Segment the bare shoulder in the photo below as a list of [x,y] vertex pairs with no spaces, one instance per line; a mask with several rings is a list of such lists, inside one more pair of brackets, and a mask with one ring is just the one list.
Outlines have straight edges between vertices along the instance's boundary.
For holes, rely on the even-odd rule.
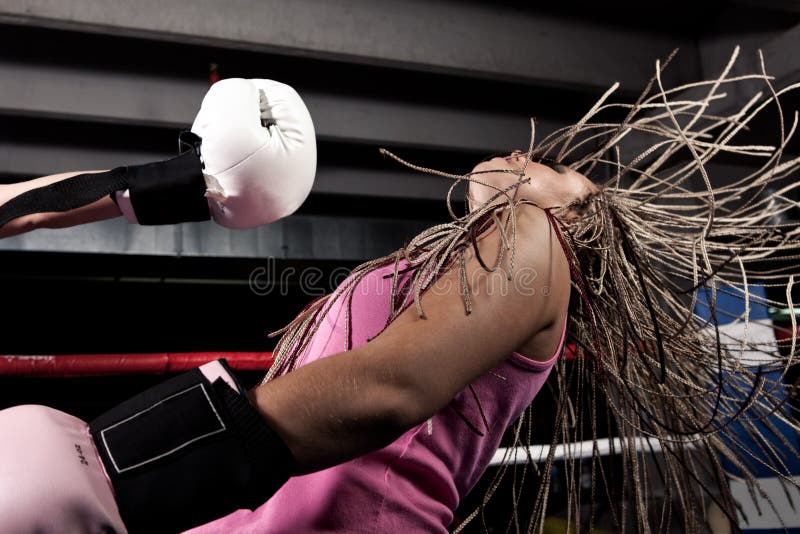
[[512,270],[519,266],[538,269],[540,276],[549,276],[555,271],[561,271],[567,268],[566,258],[550,219],[543,209],[531,204],[519,204],[514,209],[515,221],[511,220],[510,210],[506,212],[506,223],[502,231],[494,226],[482,236],[478,248],[483,257],[492,252],[496,252],[503,242],[504,238],[507,243],[514,248],[514,265],[510,265],[510,258],[504,268]]
[[517,237],[515,245],[515,264],[512,273],[513,285],[516,291],[529,297],[527,302],[536,309],[536,314],[531,316],[535,321],[528,337],[516,348],[516,352],[534,360],[549,360],[558,347],[567,315],[570,295],[570,274],[567,259],[553,223],[543,209],[532,205],[522,204],[516,208]]
[[[532,204],[520,204],[515,207],[512,220],[510,210],[505,210],[503,229],[493,225],[479,240],[476,252],[471,253],[466,266],[470,291],[477,305],[473,307],[476,311],[479,305],[492,312],[495,318],[503,317],[503,326],[511,328],[524,336],[513,349],[537,359],[550,357],[551,338],[555,337],[558,343],[569,302],[570,282],[568,263],[550,219],[544,210]],[[474,257],[477,253],[482,261]],[[502,256],[497,253],[504,249]]]

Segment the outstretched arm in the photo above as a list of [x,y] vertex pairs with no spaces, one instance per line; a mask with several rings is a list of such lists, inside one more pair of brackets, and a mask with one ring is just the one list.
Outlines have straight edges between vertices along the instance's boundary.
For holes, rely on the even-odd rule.
[[[226,79],[213,85],[206,95],[191,130],[180,135],[181,155],[161,161],[118,167],[95,177],[91,180],[72,180],[52,189],[44,189],[15,204],[7,202],[23,193],[82,173],[68,173],[39,178],[29,182],[0,186],[0,223],[14,217],[10,223],[0,227],[0,238],[39,228],[60,228],[124,215],[131,222],[146,225],[172,224],[210,220],[228,228],[251,228],[272,222],[293,213],[310,193],[316,171],[316,144],[312,120],[300,96],[290,86],[271,80]],[[122,209],[118,208],[108,195],[113,192]],[[17,216],[29,212],[33,215]]]
[[[491,287],[490,275],[484,272],[473,255],[467,260],[467,279],[473,293],[473,312],[465,315],[458,269],[445,273],[436,287],[421,298],[426,318],[420,319],[412,306],[394,321],[381,335],[360,348],[316,361],[261,386],[251,392],[255,404],[268,422],[283,438],[295,457],[301,473],[324,468],[386,445],[410,428],[438,412],[463,388],[500,363],[512,352],[523,346],[540,346],[535,354],[550,354],[558,344],[569,295],[569,280],[564,258],[543,211],[530,206],[521,206],[519,210],[516,265],[517,275],[506,293]],[[496,230],[480,241],[479,248],[487,259],[496,254],[499,238]]]
[[[121,212],[115,203],[106,195],[99,200],[90,204],[65,212],[51,212],[30,214],[13,220],[0,228],[0,239],[41,228],[63,228],[112,218],[120,216]],[[64,173],[36,178],[29,181],[0,185],[0,206],[23,193],[44,186],[81,174],[104,172],[102,171],[81,171],[77,172]]]

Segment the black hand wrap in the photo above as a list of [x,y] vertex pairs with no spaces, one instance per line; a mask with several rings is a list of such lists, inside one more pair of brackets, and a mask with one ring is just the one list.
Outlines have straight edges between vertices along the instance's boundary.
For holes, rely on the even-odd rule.
[[139,224],[146,225],[170,224],[208,220],[210,215],[205,194],[206,188],[200,151],[201,139],[191,132],[183,132],[180,137],[181,146],[190,148],[178,156],[169,160],[141,165],[120,167],[105,172],[82,174],[25,192],[0,206],[0,228],[11,220],[30,214],[48,212],[64,212],[85,206],[118,191],[130,190],[131,202]]
[[210,521],[242,508],[254,509],[264,503],[294,472],[295,462],[289,450],[278,435],[269,427],[244,394],[235,391],[220,378],[212,384],[196,369],[167,381],[125,402],[99,417],[90,424],[90,430],[113,485],[121,517],[131,533],[179,532]]

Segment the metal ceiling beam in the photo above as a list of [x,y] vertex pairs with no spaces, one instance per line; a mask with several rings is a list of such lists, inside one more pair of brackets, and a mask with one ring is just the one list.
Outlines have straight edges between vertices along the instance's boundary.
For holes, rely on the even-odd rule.
[[120,2],[115,0],[0,0],[0,22],[250,50],[433,72],[449,73],[496,80],[512,80],[558,87],[582,87],[598,91],[618,80],[626,91],[636,91],[647,82],[654,69],[654,61],[679,45],[685,51],[673,71],[681,81],[696,77],[699,67],[693,42],[687,38],[545,15],[487,4],[441,1],[407,0],[403,2],[364,0],[189,0]]
[[382,256],[400,247],[420,231],[433,223],[422,221],[392,220],[303,215],[295,215],[272,224],[249,230],[230,230],[210,222],[165,226],[145,226],[133,225],[121,218],[64,229],[52,230],[45,229],[0,240],[0,250],[117,254],[256,258],[263,258],[268,268],[268,258],[333,260],[364,260]]
[[103,147],[84,147],[73,145],[65,145],[37,143],[23,143],[0,141],[0,173],[15,176],[26,177],[41,176],[63,172],[87,170],[107,169],[123,165],[131,165],[163,160],[173,155],[166,152],[150,152],[107,149]]
[[[730,72],[729,77],[761,73],[759,50],[763,53],[766,72],[773,77],[772,84],[778,90],[800,81],[800,62],[792,51],[800,48],[800,25],[785,31],[766,31],[762,30],[743,33],[720,33],[703,39],[698,43],[704,79],[716,79],[728,63],[736,47],[740,48],[739,55]],[[719,115],[735,113],[760,91],[765,99],[769,97],[769,90],[761,80],[746,80],[722,86],[718,92],[725,92],[726,99],[712,102],[707,112]],[[708,93],[708,88],[698,88],[685,93],[687,98],[702,98]]]
[[[210,222],[172,226],[138,226],[119,219],[72,228],[53,230],[43,230],[0,240],[0,250],[67,252],[122,254],[269,258],[359,260],[380,256],[401,245],[431,223],[424,221],[302,215],[297,215],[273,224],[250,230],[229,230]],[[322,166],[318,171],[314,192],[390,198],[443,200],[449,183],[444,179],[402,171],[376,171]],[[45,174],[57,170],[111,167],[125,162],[134,163],[162,159],[163,154],[91,149],[63,146],[49,146],[0,143],[0,172],[19,175]]]
[[[782,87],[800,81],[800,60],[798,60],[796,51],[800,49],[800,24],[765,43],[762,48],[764,53],[768,73],[772,74],[776,78],[777,86]],[[800,5],[797,6],[798,12],[800,14]]]
[[[77,170],[107,169],[122,165],[138,164],[166,159],[174,154],[164,153],[148,153],[140,151],[111,150],[100,147],[85,147],[66,145],[29,144],[0,141],[0,174],[25,177],[46,175]],[[432,200],[443,200],[451,184],[450,180],[403,169],[393,162],[386,160],[386,169],[370,169],[320,164],[313,189],[314,193],[338,194],[354,196]]]
[[[0,60],[0,77],[3,81],[3,88],[0,92],[0,113],[177,128],[185,128],[191,124],[208,87],[204,83],[178,78],[168,78],[138,73],[103,71],[67,66],[17,63]],[[527,145],[530,128],[529,118],[524,115],[482,111],[478,109],[458,109],[407,102],[383,100],[360,95],[347,95],[309,91],[298,88],[312,115],[319,138],[326,140],[469,151],[488,153]],[[537,120],[538,135],[542,136],[563,125],[546,119]]]
[[787,13],[800,14],[800,3],[795,0],[732,0],[732,4],[737,4],[742,6],[766,9],[771,9],[777,11],[782,11]]
[[[734,48],[740,46],[741,55],[732,70],[732,75],[759,73],[761,69],[758,52],[763,51],[767,73],[774,77],[774,84],[778,87],[800,80],[800,65],[794,52],[800,45],[800,3],[796,0],[731,0],[719,4],[698,42],[698,50],[703,78],[715,77],[726,64]],[[763,83],[756,82],[751,84],[737,84],[736,89],[744,87],[746,92],[753,88],[764,89]]]

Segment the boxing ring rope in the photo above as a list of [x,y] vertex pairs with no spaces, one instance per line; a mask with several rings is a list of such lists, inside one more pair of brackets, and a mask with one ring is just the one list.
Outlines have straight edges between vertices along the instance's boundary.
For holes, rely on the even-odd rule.
[[[271,366],[273,359],[271,352],[209,351],[205,352],[122,353],[55,355],[0,355],[0,375],[66,377],[147,374],[157,374],[186,371],[216,359],[225,358],[233,369],[241,371],[265,371]],[[564,356],[569,360],[575,357],[573,345],[567,345]]]
[[[621,452],[622,440],[618,438],[600,438],[595,441],[590,440],[556,445],[556,449],[554,453],[554,460],[561,460],[567,457],[573,459],[588,458],[593,455],[594,444],[596,443],[599,455],[605,456],[613,453],[617,454]],[[498,466],[504,463],[509,464],[527,464],[529,456],[534,463],[544,462],[547,458],[550,448],[549,444],[524,447],[506,448],[502,447],[497,450],[490,461],[490,466]],[[659,441],[653,437],[642,440],[638,440],[636,444],[636,451],[657,452],[662,451]]]
[[[145,374],[155,374],[186,371],[218,358],[225,358],[233,369],[241,371],[256,371],[268,369],[273,360],[271,352],[192,352],[166,353],[85,354],[61,355],[0,355],[0,376],[76,377]],[[516,464],[526,463],[529,457],[535,462],[543,462],[547,457],[551,445],[545,444],[526,447],[506,448],[502,447],[497,450],[490,462],[490,466],[498,466],[503,463]],[[572,458],[587,458],[592,455],[594,441],[587,441],[556,445],[554,460],[562,460],[568,455]],[[596,441],[599,455],[608,455],[621,450],[620,438],[603,438]],[[652,438],[636,444],[637,450],[657,452],[661,450],[658,441]]]
[[[66,377],[144,374],[157,374],[186,371],[216,359],[225,358],[233,369],[243,371],[265,371],[271,366],[273,359],[271,352],[209,351],[205,352],[124,353],[53,355],[0,355],[0,375]],[[564,356],[569,360],[575,357],[573,345],[567,345]]]
[[104,376],[115,375],[154,374],[187,371],[216,359],[225,358],[233,369],[241,371],[266,371],[273,363],[272,352],[191,352],[169,353],[86,354],[74,355],[0,355],[0,375],[52,377]]

